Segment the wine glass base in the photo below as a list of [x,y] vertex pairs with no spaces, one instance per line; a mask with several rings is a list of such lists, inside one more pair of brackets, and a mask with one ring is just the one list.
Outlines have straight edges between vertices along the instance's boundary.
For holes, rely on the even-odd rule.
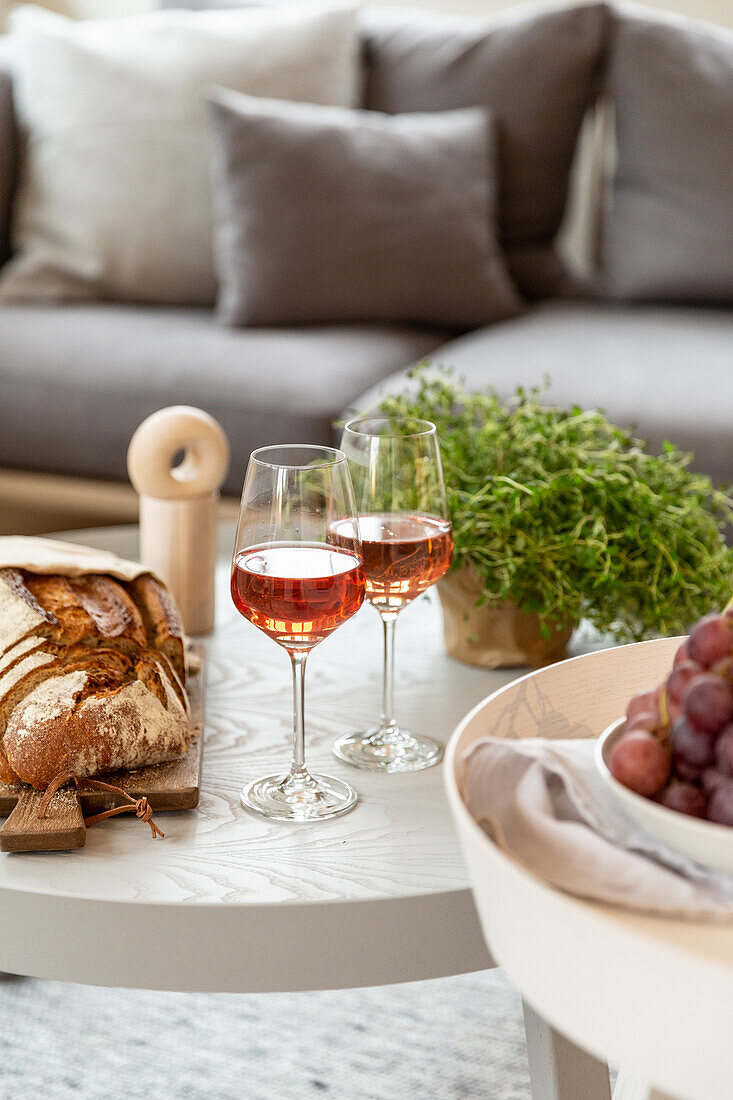
[[300,776],[272,775],[255,780],[242,789],[240,798],[243,806],[251,812],[272,820],[291,822],[309,822],[337,817],[350,811],[357,803],[357,793],[348,783],[327,775],[306,773]]
[[360,769],[385,772],[413,772],[434,766],[442,761],[444,746],[431,738],[401,730],[384,733],[377,729],[345,735],[335,742],[332,750],[335,756],[344,762]]

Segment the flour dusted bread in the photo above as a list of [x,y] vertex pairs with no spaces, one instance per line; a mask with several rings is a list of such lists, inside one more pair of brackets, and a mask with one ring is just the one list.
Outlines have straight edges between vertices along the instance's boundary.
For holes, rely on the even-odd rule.
[[4,745],[8,762],[19,777],[37,787],[46,787],[59,772],[70,769],[80,776],[91,776],[124,767],[131,768],[174,758],[186,750],[189,742],[188,723],[183,706],[162,666],[141,668],[139,661],[131,668],[100,655],[72,670],[50,675],[35,686],[13,710],[5,730]]
[[92,572],[39,572],[8,565],[0,569],[0,779],[9,782],[22,781],[41,788],[68,768],[80,777],[171,760],[185,752],[190,741],[182,627],[175,604],[164,586],[153,575],[118,569],[118,577]]

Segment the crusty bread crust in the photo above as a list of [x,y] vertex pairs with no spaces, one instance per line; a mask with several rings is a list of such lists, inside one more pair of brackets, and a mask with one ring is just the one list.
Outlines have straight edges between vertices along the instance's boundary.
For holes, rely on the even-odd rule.
[[0,655],[30,635],[48,636],[49,628],[59,623],[50,614],[44,611],[26,587],[22,570],[3,567],[0,571]]
[[76,578],[0,569],[0,604],[9,614],[0,621],[0,781],[22,781],[43,788],[59,773],[70,768],[80,777],[170,760],[186,751],[190,741],[182,627],[175,603],[162,585],[147,575],[125,584],[105,575],[90,574]]
[[39,788],[46,787],[55,776],[69,768],[81,777],[173,759],[186,751],[189,741],[189,727],[186,715],[177,697],[170,688],[164,702],[140,680],[133,679],[115,691],[92,695],[79,701],[79,695],[83,694],[85,673],[79,670],[47,679],[34,689],[13,712],[7,726],[4,743],[12,769],[26,781]]
[[184,630],[178,609],[171,595],[155,578],[148,574],[144,574],[131,582],[127,586],[141,613],[149,643],[166,655],[181,682],[185,682]]

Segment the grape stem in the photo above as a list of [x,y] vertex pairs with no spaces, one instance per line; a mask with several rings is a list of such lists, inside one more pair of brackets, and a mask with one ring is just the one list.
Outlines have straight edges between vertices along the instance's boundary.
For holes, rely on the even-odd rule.
[[667,728],[670,724],[669,713],[667,703],[667,692],[666,685],[664,685],[661,690],[659,696],[659,709],[663,727]]

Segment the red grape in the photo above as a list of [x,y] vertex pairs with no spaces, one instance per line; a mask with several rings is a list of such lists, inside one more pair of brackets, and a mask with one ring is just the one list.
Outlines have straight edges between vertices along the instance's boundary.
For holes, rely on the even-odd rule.
[[688,687],[684,699],[684,712],[687,719],[701,730],[715,732],[733,717],[733,689],[727,680],[713,674],[706,674],[699,675]]
[[666,700],[666,708],[668,724],[672,724],[683,714],[683,708],[681,703],[675,702],[668,698]]
[[706,809],[706,798],[701,790],[689,783],[675,783],[665,789],[660,797],[661,804],[670,809],[697,817],[704,817]]
[[667,700],[667,707],[666,705],[668,720],[671,725],[683,714],[683,708],[681,704],[670,701],[672,700]]
[[675,704],[683,703],[685,693],[692,680],[703,671],[700,666],[693,662],[687,661],[679,664],[670,674],[666,682],[667,696],[668,700]]
[[709,820],[726,825],[733,825],[733,781],[730,780],[718,786],[710,798],[707,810],[707,816]]
[[609,767],[615,778],[636,793],[648,797],[673,810],[733,826],[733,604],[721,613],[707,615],[694,626],[689,637],[680,644],[674,657],[672,669],[664,683],[653,691],[640,692],[629,701],[624,728],[610,752]]
[[687,641],[688,652],[691,660],[707,667],[722,659],[730,654],[732,637],[731,632],[733,625],[730,620],[719,614],[713,614],[705,617],[699,621],[693,629]]
[[733,776],[733,723],[727,723],[721,730],[717,739],[715,749],[717,765],[719,771],[729,776]]
[[730,681],[733,680],[733,656],[729,656],[717,662],[710,668],[712,672]]
[[715,768],[706,768],[702,773],[701,779],[703,788],[709,796],[721,785],[729,781],[729,778],[719,770]]
[[670,773],[670,754],[652,734],[637,729],[625,732],[614,745],[609,758],[609,768],[613,776],[626,787],[641,795],[650,796],[659,792],[668,780]]
[[693,783],[697,782],[701,778],[702,770],[700,767],[687,763],[684,759],[678,756],[674,761],[674,773],[677,778],[686,782]]
[[658,698],[655,691],[650,691],[634,696],[631,700],[627,707],[626,716],[629,721],[642,715],[651,717],[651,724],[646,719],[640,723],[646,728],[653,729],[660,720]]
[[692,725],[683,716],[675,722],[672,728],[671,737],[676,766],[679,758],[687,764],[699,769],[712,765],[715,758],[715,738],[713,734],[703,731]]
[[648,712],[642,712],[627,720],[626,727],[626,731],[637,730],[652,732],[657,728],[661,726],[661,719],[658,713]]

